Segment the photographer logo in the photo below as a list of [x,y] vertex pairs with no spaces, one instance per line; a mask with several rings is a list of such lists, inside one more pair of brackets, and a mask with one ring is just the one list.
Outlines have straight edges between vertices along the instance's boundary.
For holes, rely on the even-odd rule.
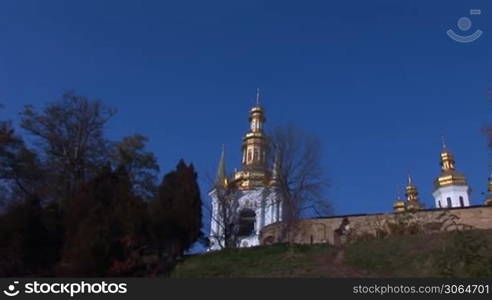
[[[471,34],[467,35],[462,35],[457,33],[451,29],[445,31],[449,37],[457,42],[464,43],[468,43],[472,42],[476,40],[483,34],[482,30],[478,29]],[[469,30],[472,26],[472,22],[470,18],[466,17],[460,17],[457,22],[457,26],[463,33]],[[481,9],[470,9],[470,15],[481,15]]]
[[4,294],[10,297],[16,296],[21,292],[18,290],[16,290],[16,285],[20,282],[18,281],[14,281],[14,284],[10,284],[7,289],[3,291]]

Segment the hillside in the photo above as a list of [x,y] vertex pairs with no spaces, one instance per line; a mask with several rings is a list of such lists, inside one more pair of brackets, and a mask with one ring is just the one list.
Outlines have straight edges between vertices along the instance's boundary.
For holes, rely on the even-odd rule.
[[394,236],[389,238],[355,241],[340,248],[324,245],[294,245],[278,244],[270,246],[241,249],[232,249],[192,256],[185,259],[176,268],[170,277],[179,278],[265,278],[288,277],[488,277],[492,276],[492,231],[468,231],[447,233]]

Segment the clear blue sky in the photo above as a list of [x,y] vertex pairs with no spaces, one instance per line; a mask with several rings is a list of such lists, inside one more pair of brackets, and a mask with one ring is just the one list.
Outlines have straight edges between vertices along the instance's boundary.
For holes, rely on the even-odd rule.
[[[338,214],[389,211],[395,198],[397,185],[405,186],[407,172],[411,173],[425,203],[433,207],[432,183],[439,171],[440,135],[445,134],[457,160],[457,168],[466,174],[473,189],[472,204],[482,203],[489,169],[489,153],[480,127],[491,122],[492,103],[488,100],[487,91],[492,85],[492,1],[365,1],[49,1],[1,1],[0,7],[0,102],[6,106],[0,116],[18,121],[18,114],[24,104],[41,105],[60,96],[64,90],[73,89],[85,96],[101,98],[120,111],[109,125],[108,136],[115,139],[138,131],[152,139],[148,147],[157,154],[163,172],[170,171],[181,157],[197,166],[204,194],[208,189],[206,174],[214,174],[222,144],[226,145],[229,168],[239,167],[241,138],[247,129],[247,111],[254,104],[255,88],[261,87],[269,126],[293,121],[307,131],[320,135],[324,148],[324,161],[332,187],[328,192]],[[473,43],[461,44],[451,40],[445,33],[449,28],[458,31],[456,24],[459,17],[468,16],[471,8],[482,9],[482,15],[470,17],[474,24],[469,32],[481,29],[484,35]]]

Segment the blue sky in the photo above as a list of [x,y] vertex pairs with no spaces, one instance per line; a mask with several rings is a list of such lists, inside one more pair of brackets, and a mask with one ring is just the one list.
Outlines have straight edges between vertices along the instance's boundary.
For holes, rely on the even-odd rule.
[[[241,138],[248,128],[247,112],[254,103],[255,89],[260,86],[268,120],[266,127],[291,122],[319,136],[323,144],[323,164],[327,170],[331,185],[327,195],[334,204],[336,214],[389,211],[396,196],[398,184],[403,189],[408,171],[412,174],[427,207],[433,206],[432,181],[439,173],[440,135],[446,135],[450,149],[455,153],[458,169],[467,175],[472,191],[472,204],[482,204],[491,159],[481,127],[491,121],[492,104],[486,93],[492,86],[492,2],[488,1],[345,1],[25,1],[2,1],[0,8],[0,102],[5,105],[0,118],[18,120],[18,114],[25,103],[39,106],[58,97],[66,90],[72,89],[91,98],[99,98],[118,108],[119,114],[109,123],[108,136],[114,140],[139,131],[150,138],[149,148],[157,155],[163,172],[170,171],[181,157],[197,166],[204,195],[208,188],[207,174],[214,175],[222,143],[226,146],[228,168],[239,167]],[[458,32],[456,21],[466,15],[474,22],[468,33],[480,29],[485,33],[476,42],[464,44],[451,40],[445,33],[449,28]],[[469,16],[471,8],[483,10],[480,16]]]

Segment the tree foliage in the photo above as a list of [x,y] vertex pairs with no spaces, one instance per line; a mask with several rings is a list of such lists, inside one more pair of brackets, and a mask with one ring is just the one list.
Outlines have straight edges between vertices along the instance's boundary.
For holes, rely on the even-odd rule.
[[79,96],[72,92],[66,92],[60,100],[49,103],[40,111],[31,106],[26,106],[21,114],[21,127],[34,137],[38,152],[42,156],[46,168],[50,170],[49,179],[53,186],[59,187],[52,197],[71,198],[80,184],[89,179],[97,172],[99,167],[108,160],[108,141],[104,137],[104,126],[115,113],[114,109],[108,107],[101,100],[90,100],[83,96]]
[[16,133],[11,123],[5,120],[0,123],[0,212],[0,276],[153,276],[167,274],[174,265],[176,258],[192,245],[201,234],[201,200],[194,167],[181,161],[175,170],[164,177],[158,194],[156,180],[159,170],[156,156],[146,149],[147,138],[139,134],[128,136],[117,142],[111,141],[105,137],[105,126],[115,111],[99,100],[90,100],[71,92],[63,95],[61,99],[47,104],[41,111],[27,105],[21,114],[21,127],[34,138],[28,143]]
[[132,184],[132,188],[135,193],[145,199],[151,199],[156,196],[157,185],[156,182],[159,169],[155,155],[151,152],[146,151],[145,147],[148,140],[145,136],[136,133],[135,135],[124,137],[121,141],[114,143],[114,148],[112,152],[112,158],[114,165],[124,167],[129,174]]
[[174,256],[182,255],[184,251],[190,247],[202,234],[201,229],[202,225],[201,220],[202,218],[200,190],[197,182],[197,175],[192,164],[187,165],[182,159],[177,165],[175,170],[165,175],[159,187],[157,199],[153,204],[153,222],[155,225],[154,229],[159,248],[169,255]]

